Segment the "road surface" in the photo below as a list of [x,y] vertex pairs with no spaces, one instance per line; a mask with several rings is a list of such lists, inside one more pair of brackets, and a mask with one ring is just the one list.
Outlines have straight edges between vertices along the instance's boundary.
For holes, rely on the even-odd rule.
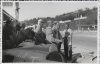
[[[73,33],[73,37],[72,42],[73,49],[74,51],[85,52],[93,52],[91,51],[96,52],[97,52],[97,33],[95,32],[80,32],[78,33]],[[77,48],[77,49],[76,50],[76,48]]]

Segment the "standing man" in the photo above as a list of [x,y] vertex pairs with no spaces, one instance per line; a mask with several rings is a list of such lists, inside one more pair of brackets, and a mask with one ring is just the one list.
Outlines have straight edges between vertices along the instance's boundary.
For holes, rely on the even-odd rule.
[[65,57],[70,60],[72,59],[72,31],[69,27],[69,24],[66,24],[65,33],[64,41],[65,40],[64,45],[65,55],[66,53]]

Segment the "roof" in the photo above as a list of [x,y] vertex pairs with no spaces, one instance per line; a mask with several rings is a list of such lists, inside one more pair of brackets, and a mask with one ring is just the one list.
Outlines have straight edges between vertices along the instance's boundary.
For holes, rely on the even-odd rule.
[[4,21],[7,20],[11,20],[15,21],[17,20],[4,10],[2,10],[3,15],[3,19]]

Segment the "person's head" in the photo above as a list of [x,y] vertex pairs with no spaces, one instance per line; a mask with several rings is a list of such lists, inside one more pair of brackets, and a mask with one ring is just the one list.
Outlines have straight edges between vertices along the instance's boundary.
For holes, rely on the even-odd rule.
[[25,28],[26,24],[24,22],[22,25],[22,28]]
[[12,21],[8,20],[7,19],[6,24],[10,24],[11,22]]
[[48,20],[48,26],[52,27],[52,25],[53,25],[51,20]]
[[18,21],[16,25],[17,26],[21,26],[21,25]]
[[66,29],[69,29],[69,24],[66,24]]
[[60,27],[60,23],[58,22],[56,25],[58,30]]
[[3,27],[6,23],[6,21],[3,21],[2,24]]
[[39,19],[38,21],[38,25],[43,26],[44,23],[42,19]]
[[53,25],[54,29],[55,29],[59,30],[60,26],[59,22],[58,21],[54,21]]
[[55,25],[59,22],[55,21],[54,20],[53,25]]

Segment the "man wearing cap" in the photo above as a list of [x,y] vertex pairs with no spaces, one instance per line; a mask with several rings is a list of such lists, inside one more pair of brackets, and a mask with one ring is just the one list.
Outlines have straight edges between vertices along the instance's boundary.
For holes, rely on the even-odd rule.
[[50,49],[50,52],[55,51],[59,50],[57,51],[61,50],[60,49],[58,45],[61,41],[62,42],[61,36],[59,30],[59,26],[56,20],[54,23],[50,20],[48,22],[48,27],[46,29],[46,39],[53,44],[51,45]]
[[52,20],[51,22],[49,19],[48,23],[48,27],[46,29],[46,39],[50,41],[51,42],[60,42],[63,41],[59,39],[55,37],[54,36],[53,31],[56,30],[56,26],[53,26]]
[[39,19],[37,27],[35,31],[36,35],[35,34],[36,42],[35,40],[36,44],[45,43],[49,43],[50,44],[51,43],[52,44],[49,50],[49,52],[56,51],[60,51],[60,49],[62,41],[62,37],[59,31],[59,23],[56,21],[54,21],[54,23],[50,20],[48,21],[48,25],[45,30],[45,34],[42,30],[43,24],[43,22],[44,21],[40,20]]

